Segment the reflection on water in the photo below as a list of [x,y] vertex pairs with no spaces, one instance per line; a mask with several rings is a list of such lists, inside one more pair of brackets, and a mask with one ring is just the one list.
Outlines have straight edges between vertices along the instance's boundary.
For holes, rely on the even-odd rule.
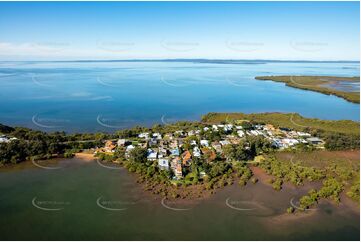
[[[359,214],[344,205],[335,206],[326,201],[321,203],[316,211],[298,216],[285,214],[286,208],[290,206],[290,199],[307,193],[309,187],[294,188],[286,186],[282,192],[275,192],[270,185],[260,183],[250,184],[241,188],[237,184],[220,189],[208,199],[196,201],[191,205],[181,200],[165,201],[166,205],[178,208],[187,207],[187,210],[173,210],[162,206],[162,198],[151,195],[142,191],[141,186],[135,183],[135,178],[124,169],[117,170],[104,168],[95,161],[85,161],[77,159],[65,159],[53,164],[42,163],[42,165],[56,165],[64,169],[52,170],[41,169],[29,163],[19,165],[24,169],[0,170],[0,210],[2,218],[0,222],[0,233],[3,240],[18,239],[37,240],[278,240],[299,239],[327,240],[344,239],[359,240]],[[53,210],[38,209],[33,203],[40,207]]]

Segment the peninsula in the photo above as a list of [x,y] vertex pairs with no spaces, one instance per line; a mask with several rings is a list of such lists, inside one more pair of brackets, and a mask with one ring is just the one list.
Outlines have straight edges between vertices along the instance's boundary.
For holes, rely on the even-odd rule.
[[360,77],[346,77],[324,76],[258,76],[254,78],[258,80],[281,82],[285,83],[288,86],[306,90],[314,91],[329,95],[334,95],[342,98],[350,102],[355,103],[360,103]]
[[[331,198],[338,203],[342,192],[346,192],[348,196],[356,200],[359,200],[359,160],[355,153],[359,152],[359,123],[352,121],[333,121],[305,118],[298,114],[272,113],[247,114],[239,113],[209,113],[199,122],[181,122],[165,125],[155,125],[151,128],[139,127],[118,131],[112,134],[101,133],[91,134],[66,134],[62,132],[48,133],[22,128],[14,128],[1,125],[0,150],[0,160],[3,165],[29,160],[38,160],[56,157],[72,157],[75,153],[82,152],[92,153],[99,162],[113,162],[119,164],[137,175],[138,182],[144,185],[144,189],[170,199],[192,199],[205,197],[213,193],[219,188],[232,184],[237,181],[241,187],[250,182],[255,183],[259,181],[255,173],[263,172],[270,178],[266,181],[276,190],[282,190],[282,185],[287,183],[297,186],[322,180],[323,185],[319,190],[312,189],[305,197],[300,199],[300,208],[306,209],[314,205],[321,198]],[[296,160],[291,159],[287,160],[288,156],[294,157],[296,153],[300,158]],[[316,154],[318,159],[310,162]],[[294,208],[289,208],[288,212],[294,212]],[[329,160],[330,156],[335,160]]]

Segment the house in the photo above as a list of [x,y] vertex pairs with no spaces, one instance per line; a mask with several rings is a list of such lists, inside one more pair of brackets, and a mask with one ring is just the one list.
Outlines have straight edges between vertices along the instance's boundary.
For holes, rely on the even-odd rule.
[[182,162],[184,166],[188,166],[190,165],[192,161],[191,159],[192,157],[190,151],[186,150],[188,151],[185,151],[182,155]]
[[284,146],[280,139],[276,138],[271,139],[273,140],[272,145],[273,146],[277,148],[281,148],[280,149],[284,148]]
[[233,137],[229,139],[231,143],[231,144],[235,144],[236,145],[240,143],[241,139],[236,137]]
[[149,139],[149,133],[145,132],[146,133],[141,133],[137,136],[140,138]]
[[270,131],[274,131],[275,129],[275,127],[271,124],[268,124],[264,125],[264,130]]
[[174,175],[173,179],[181,179],[183,177],[182,170],[182,163],[180,158],[178,157],[176,157],[172,159],[170,163],[171,168],[175,176]]
[[107,141],[106,141],[104,149],[105,152],[114,152],[116,147],[115,143],[113,141],[109,140]]
[[176,169],[177,165],[182,163],[180,157],[176,157],[172,159],[170,163],[171,167],[173,170]]
[[188,136],[192,136],[196,134],[194,130],[190,130],[188,133]]
[[177,147],[173,149],[169,152],[171,152],[171,156],[179,156],[180,155],[179,148]]
[[203,178],[208,175],[204,172],[206,171],[201,171],[199,172],[200,178]]
[[151,149],[148,149],[147,152],[147,158],[149,161],[153,161],[157,159],[157,152]]
[[206,133],[209,129],[208,127],[204,127],[203,129]]
[[190,145],[195,146],[197,145],[197,142],[195,140],[191,140],[190,143]]
[[164,135],[164,140],[173,140],[174,137],[172,133],[168,133]]
[[242,138],[242,137],[246,136],[245,135],[244,131],[240,130],[237,131],[238,136]]
[[184,131],[182,130],[177,130],[179,131],[175,131],[175,135],[179,137],[184,137]]
[[1,135],[0,138],[0,143],[8,143],[9,141],[8,137],[4,136],[6,135]]
[[263,125],[257,124],[253,127],[258,130],[263,130]]
[[252,131],[248,131],[252,134],[250,135],[257,136],[261,134],[259,131],[255,130],[250,130]]
[[174,149],[175,148],[179,147],[178,146],[178,141],[176,140],[172,140],[172,142],[170,142],[169,147]]
[[183,146],[184,142],[182,139],[178,139],[178,146],[181,147]]
[[227,140],[221,140],[220,143],[222,146],[228,145],[231,143]]
[[217,125],[212,125],[212,129],[215,131],[218,131],[218,129]]
[[159,158],[167,157],[168,153],[168,150],[163,147],[160,147],[158,151],[159,152],[158,157]]
[[132,150],[136,147],[132,145],[130,145],[126,147],[125,156],[128,157],[129,157],[129,155],[131,151]]
[[311,134],[304,132],[297,132],[298,135],[304,137],[311,137]]
[[222,147],[220,143],[216,142],[212,142],[211,145],[214,150],[218,153],[222,153]]
[[305,139],[310,143],[316,145],[322,144],[325,142],[317,137],[312,137],[310,138]]
[[280,141],[282,142],[284,147],[287,148],[291,146],[293,146],[299,143],[299,141],[295,139],[289,138],[285,138]]
[[149,143],[149,146],[156,146],[158,142],[158,140],[157,139],[153,137],[153,138],[150,139],[148,143]]
[[207,162],[211,162],[216,159],[217,155],[216,155],[215,151],[212,150],[212,149],[204,147],[204,148],[201,149],[202,153],[203,153],[203,157],[205,158]]
[[156,140],[161,140],[162,138],[161,134],[159,133],[154,133],[153,132],[152,137],[158,139]]
[[159,169],[164,170],[169,170],[169,160],[165,158],[160,158],[162,159],[158,159],[158,165]]
[[130,142],[125,139],[118,139],[117,144],[118,146],[122,146],[123,147],[130,143]]
[[196,157],[200,157],[201,156],[201,152],[199,148],[197,146],[193,148],[193,156]]
[[201,140],[200,143],[200,145],[205,147],[209,147],[209,141],[207,140]]
[[224,127],[224,131],[227,132],[231,132],[233,128],[233,125],[231,124],[226,124]]
[[180,179],[183,178],[182,170],[182,166],[181,164],[177,164],[177,166],[175,170],[174,171],[174,172],[176,179]]

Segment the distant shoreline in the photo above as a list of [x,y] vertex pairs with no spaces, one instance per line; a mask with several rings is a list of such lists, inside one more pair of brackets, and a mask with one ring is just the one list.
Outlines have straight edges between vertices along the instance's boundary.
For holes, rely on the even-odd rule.
[[360,104],[360,94],[359,90],[355,91],[357,92],[337,90],[337,88],[332,88],[331,85],[338,86],[342,83],[355,83],[360,82],[360,77],[347,77],[325,76],[256,76],[255,79],[257,80],[268,81],[281,82],[286,84],[287,86],[304,90],[308,90],[328,95],[333,95],[342,98],[351,103]]
[[[118,62],[194,62],[211,63],[215,63],[219,64],[221,62],[227,62],[231,64],[233,63],[237,64],[237,62],[262,62],[285,63],[359,63],[359,60],[283,60],[261,59],[211,59],[203,58],[185,59],[181,58],[167,59],[160,58],[158,59],[108,59],[110,60],[102,59],[97,60],[87,59],[61,60],[0,60],[0,62],[61,62]],[[243,63],[238,63],[241,64]]]

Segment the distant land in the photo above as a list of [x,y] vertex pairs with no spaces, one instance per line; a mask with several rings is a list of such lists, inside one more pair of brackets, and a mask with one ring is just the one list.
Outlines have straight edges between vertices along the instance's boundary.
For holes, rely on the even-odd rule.
[[359,90],[360,86],[360,77],[346,77],[324,76],[258,76],[254,78],[258,80],[281,82],[286,83],[287,86],[293,87],[305,90],[309,90],[318,92],[329,95],[334,95],[342,98],[350,102],[356,103],[360,103],[360,94]]
[[[92,59],[56,60],[24,60],[24,62],[83,62],[187,62],[200,63],[221,64],[253,64],[276,63],[359,63],[359,61],[351,60],[332,60],[334,61],[326,60],[285,60],[251,59],[203,59],[199,58],[191,59],[176,58],[174,59],[113,59],[105,60],[107,59],[92,60]],[[13,62],[22,62],[22,60],[2,60],[0,61]]]

